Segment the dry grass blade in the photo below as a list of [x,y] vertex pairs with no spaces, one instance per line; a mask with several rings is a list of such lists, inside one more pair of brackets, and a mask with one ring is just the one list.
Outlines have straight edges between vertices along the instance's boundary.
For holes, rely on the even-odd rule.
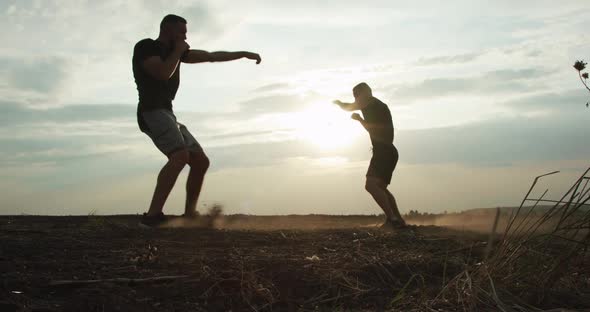
[[484,261],[486,261],[487,260],[493,246],[495,236],[498,225],[500,214],[500,210],[501,209],[497,208],[495,217],[492,229],[489,235],[488,241],[485,249],[484,256]]
[[409,285],[413,282],[415,278],[419,277],[421,279],[422,285],[426,284],[423,276],[418,274],[413,274],[410,278],[405,284],[397,293],[391,301],[390,303],[390,307],[392,307],[399,301],[404,297],[406,289],[407,289]]
[[65,280],[51,281],[48,286],[80,286],[96,284],[105,283],[131,284],[135,284],[155,282],[174,281],[184,279],[190,277],[190,275],[181,275],[177,276],[163,276],[147,278],[114,278],[106,279],[84,280]]
[[[558,173],[556,171],[536,177],[519,207],[511,211],[502,240],[498,247],[494,249],[493,238],[501,214],[497,211],[482,262],[468,267],[465,271],[450,281],[436,298],[447,298],[451,291],[455,292],[457,302],[461,304],[464,311],[481,310],[497,310],[506,312],[540,310],[533,306],[552,300],[562,301],[551,296],[560,293],[575,293],[579,296],[587,296],[576,301],[588,308],[584,302],[590,302],[590,284],[585,286],[582,280],[573,279],[580,270],[585,271],[583,263],[587,263],[587,252],[590,239],[590,211],[586,204],[590,199],[588,184],[589,167],[558,200],[546,199],[547,189],[539,198],[533,199],[529,198],[541,178]],[[538,206],[541,203],[553,203],[548,209]],[[525,203],[533,201],[533,206],[525,208]],[[583,292],[578,287],[587,287]],[[569,291],[561,288],[570,287]]]

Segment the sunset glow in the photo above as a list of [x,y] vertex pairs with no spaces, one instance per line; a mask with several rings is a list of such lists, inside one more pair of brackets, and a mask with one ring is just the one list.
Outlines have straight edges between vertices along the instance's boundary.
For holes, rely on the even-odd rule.
[[313,144],[323,150],[329,150],[344,147],[351,145],[354,140],[363,134],[362,126],[349,118],[349,113],[344,112],[339,109],[328,101],[325,103],[316,103],[308,109],[304,111],[291,114],[289,122],[295,126],[297,139],[298,138]]

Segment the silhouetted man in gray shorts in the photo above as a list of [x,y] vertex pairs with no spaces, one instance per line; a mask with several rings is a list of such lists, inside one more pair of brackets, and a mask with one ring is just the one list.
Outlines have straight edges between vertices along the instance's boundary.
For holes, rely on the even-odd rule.
[[198,142],[189,131],[186,126],[178,122],[172,108],[172,102],[178,89],[180,80],[180,63],[223,62],[246,58],[255,60],[258,65],[261,61],[259,54],[248,52],[211,52],[191,49],[186,42],[187,22],[184,18],[174,15],[166,15],[161,22],[159,35],[156,40],[144,39],[135,44],[132,63],[134,76],[139,96],[137,119],[141,131],[148,135],[160,151],[168,157],[168,161],[160,171],[149,210],[142,217],[141,224],[150,227],[155,227],[165,222],[165,217],[162,211],[165,202],[179,174],[187,163],[191,167],[186,186],[187,195],[184,216],[190,218],[197,217],[196,206],[203,182],[204,176],[209,166],[209,160]]
[[404,221],[399,212],[395,198],[387,188],[391,181],[392,175],[398,161],[399,157],[398,151],[393,143],[394,135],[394,131],[391,114],[388,106],[372,95],[372,89],[365,83],[360,83],[353,88],[354,103],[345,103],[338,100],[333,102],[338,105],[343,109],[349,111],[359,110],[363,113],[364,119],[357,113],[352,114],[351,118],[360,122],[370,135],[373,155],[366,176],[366,189],[382,209],[387,217],[386,221],[381,227],[387,229],[402,228],[406,226]]

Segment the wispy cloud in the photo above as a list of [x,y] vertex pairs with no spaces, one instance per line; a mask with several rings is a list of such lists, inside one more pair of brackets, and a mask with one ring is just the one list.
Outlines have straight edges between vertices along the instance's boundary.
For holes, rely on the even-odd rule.
[[537,94],[516,98],[505,102],[504,105],[520,112],[548,112],[552,114],[564,115],[565,114],[572,114],[576,115],[582,112],[585,105],[590,99],[585,90],[579,89],[574,89],[570,90],[567,90],[561,93],[544,92]]
[[417,83],[413,84],[392,86],[391,97],[398,99],[409,100],[425,99],[437,97],[456,95],[456,96],[477,95],[483,97],[495,94],[508,94],[536,90],[540,87],[534,84],[535,80],[542,78],[552,73],[551,71],[534,68],[527,68],[516,70],[500,70],[492,71],[476,76],[445,78],[429,78]]
[[252,92],[257,93],[262,93],[266,92],[279,91],[288,88],[290,85],[287,83],[273,83],[265,85],[254,89]]
[[31,123],[52,122],[61,124],[78,122],[95,121],[101,121],[113,119],[124,119],[135,118],[136,107],[133,105],[125,105],[107,104],[103,105],[95,104],[86,104],[70,105],[63,107],[52,107],[44,109],[36,109],[14,102],[0,101],[0,107],[3,113],[0,116],[0,123],[2,126],[15,125],[26,125]]
[[67,88],[67,81],[70,65],[64,58],[53,56],[38,58],[16,57],[0,59],[0,91],[2,92],[4,101],[12,101],[17,102],[31,106],[41,106],[55,100],[58,94],[62,89]]
[[432,57],[427,57],[421,58],[414,64],[420,66],[443,65],[467,63],[475,60],[482,56],[485,52],[473,52],[471,53],[460,54],[454,55],[448,55]]
[[302,95],[292,94],[287,94],[265,95],[247,100],[243,102],[239,103],[240,111],[245,114],[258,114],[256,115],[264,114],[284,112],[302,111],[307,107],[314,102],[324,99],[315,93],[307,93]]
[[[417,164],[432,163],[454,163],[473,166],[502,165],[512,164],[516,162],[529,162],[568,160],[582,160],[590,151],[590,147],[582,143],[590,128],[585,121],[587,117],[580,114],[586,109],[579,106],[577,113],[570,110],[561,114],[552,114],[528,117],[524,113],[513,117],[503,117],[480,122],[451,127],[400,132],[397,139],[400,146],[400,160]],[[531,97],[514,105],[522,105],[526,101],[531,107],[535,105],[537,97]]]

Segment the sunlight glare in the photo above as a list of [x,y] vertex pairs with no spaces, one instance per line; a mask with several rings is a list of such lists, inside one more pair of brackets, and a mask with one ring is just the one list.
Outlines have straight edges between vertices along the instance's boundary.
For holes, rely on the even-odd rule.
[[296,131],[297,138],[311,143],[323,150],[333,149],[348,146],[362,133],[362,126],[350,119],[350,112],[343,111],[333,104],[328,101],[325,103],[313,103],[307,110],[290,114],[289,119]]

